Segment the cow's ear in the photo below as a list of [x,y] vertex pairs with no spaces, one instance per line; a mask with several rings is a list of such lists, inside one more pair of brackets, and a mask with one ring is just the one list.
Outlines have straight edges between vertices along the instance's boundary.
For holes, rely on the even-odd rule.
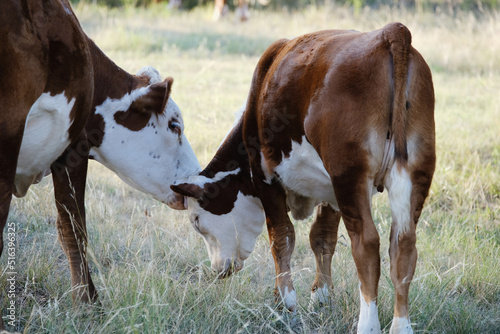
[[171,89],[173,83],[173,79],[169,77],[163,81],[155,84],[150,85],[148,93],[136,99],[130,106],[129,110],[142,113],[147,113],[149,114],[153,112],[159,114],[163,113],[164,110],[168,101]]
[[200,199],[203,195],[204,189],[199,186],[195,184],[186,183],[182,183],[182,184],[175,185],[171,185],[171,189],[176,193],[185,196],[190,197],[196,199]]
[[173,83],[173,79],[172,77],[167,77],[162,83],[156,84],[159,85],[163,84],[165,88],[162,106],[160,110],[161,110],[162,113],[165,109],[168,102],[169,97],[171,92],[171,90]]

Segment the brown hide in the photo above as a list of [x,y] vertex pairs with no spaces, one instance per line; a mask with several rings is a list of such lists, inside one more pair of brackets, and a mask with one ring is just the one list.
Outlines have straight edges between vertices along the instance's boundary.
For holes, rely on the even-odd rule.
[[[139,76],[131,75],[114,64],[83,32],[67,0],[26,0],[22,1],[4,0],[0,15],[0,99],[0,256],[3,249],[3,233],[7,218],[14,185],[17,162],[27,117],[31,107],[42,93],[59,94],[63,92],[68,100],[76,99],[70,113],[69,144],[66,150],[51,166],[54,184],[55,200],[58,211],[57,228],[59,239],[69,261],[74,299],[85,301],[96,301],[97,294],[89,273],[86,255],[87,239],[84,202],[88,155],[91,147],[100,145],[103,139],[105,125],[102,116],[94,114],[95,108],[109,98],[120,98],[133,90],[150,85],[150,78],[145,75]],[[130,110],[122,110],[120,115],[121,125],[136,131],[145,126],[147,122],[136,122],[136,118],[130,115],[139,113],[151,117],[152,113],[161,113],[169,97],[172,82],[171,78],[155,85],[148,94],[141,97]],[[0,321],[0,330],[4,327]]]
[[[234,170],[227,167],[235,162],[242,170],[224,183],[224,190],[211,197],[210,207],[203,207],[214,216],[231,212],[235,204],[235,196],[227,196],[241,191],[259,198],[265,212],[270,244],[276,267],[276,298],[293,311],[295,307],[290,261],[294,246],[294,228],[287,214],[290,192],[297,192],[300,200],[300,190],[290,188],[276,169],[285,159],[291,157],[292,141],[316,152],[329,177],[335,198],[318,209],[318,213],[311,229],[310,240],[316,259],[317,272],[312,291],[332,289],[331,260],[335,247],[339,223],[341,216],[349,235],[360,284],[362,305],[376,305],[380,273],[379,236],[371,214],[371,197],[375,187],[380,191],[393,176],[388,176],[389,169],[402,182],[412,183],[407,188],[394,185],[393,194],[406,191],[402,210],[409,221],[398,222],[400,215],[394,213],[390,244],[391,276],[395,289],[394,326],[390,332],[411,331],[408,315],[408,290],[416,265],[416,225],[429,190],[435,166],[434,93],[431,72],[423,58],[411,45],[411,33],[401,23],[392,23],[379,30],[365,33],[353,31],[328,30],[305,35],[292,40],[280,40],[272,44],[261,57],[254,73],[250,92],[242,119],[223,143],[210,163],[200,175],[210,178],[219,172]],[[359,319],[360,331],[380,331],[379,319]],[[193,196],[192,184],[184,183],[173,189],[186,196]],[[201,198],[208,192],[206,188],[196,188],[197,198]],[[216,224],[218,218],[211,216],[204,224]],[[309,174],[299,169],[282,173]],[[243,189],[245,179],[250,188]],[[239,217],[246,222],[248,217]]]

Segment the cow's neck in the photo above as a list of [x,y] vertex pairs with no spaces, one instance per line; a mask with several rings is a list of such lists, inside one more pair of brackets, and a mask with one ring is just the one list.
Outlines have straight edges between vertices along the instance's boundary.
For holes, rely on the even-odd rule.
[[126,72],[118,66],[102,52],[92,40],[88,38],[88,43],[93,62],[94,78],[94,94],[93,107],[101,105],[107,98],[111,98],[115,99],[120,98],[127,93],[131,92],[137,85],[138,81],[136,77]]
[[87,37],[88,46],[92,57],[94,77],[94,94],[92,108],[86,127],[88,141],[91,147],[100,147],[104,136],[105,126],[103,115],[95,114],[96,108],[109,98],[114,99],[118,99],[129,93],[137,86],[138,82],[137,78],[123,70],[118,66],[103,53],[91,39]]

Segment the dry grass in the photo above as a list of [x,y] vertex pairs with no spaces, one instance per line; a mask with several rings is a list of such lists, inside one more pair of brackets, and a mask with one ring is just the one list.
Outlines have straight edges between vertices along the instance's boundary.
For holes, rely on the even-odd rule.
[[[175,77],[173,97],[182,109],[189,139],[202,165],[208,162],[233,122],[233,114],[245,101],[254,67],[259,56],[273,40],[328,28],[376,29],[391,21],[402,21],[412,30],[414,45],[428,61],[433,71],[437,101],[436,109],[438,161],[435,179],[418,231],[419,262],[411,292],[411,316],[415,331],[429,333],[498,333],[500,326],[500,106],[500,39],[495,37],[500,29],[500,21],[497,12],[477,18],[467,13],[458,13],[455,17],[392,10],[362,11],[357,18],[346,8],[335,8],[331,11],[310,10],[294,14],[255,12],[248,23],[241,24],[229,19],[216,23],[212,22],[210,9],[199,9],[189,13],[172,13],[160,6],[151,11],[140,9],[111,10],[81,6],[76,10],[84,29],[111,58],[131,73],[148,64],[155,66],[162,74]],[[335,291],[332,307],[308,311],[309,287],[314,277],[314,259],[307,240],[311,221],[296,222],[297,240],[293,263],[293,273],[300,306],[296,315],[284,314],[275,309],[272,295],[274,268],[266,233],[261,236],[243,271],[224,281],[217,280],[210,274],[208,257],[202,241],[191,228],[184,213],[175,212],[127,186],[102,166],[91,162],[87,192],[87,208],[93,278],[99,291],[102,308],[98,313],[94,307],[72,307],[67,261],[58,243],[54,225],[55,213],[50,178],[31,188],[26,198],[13,201],[9,221],[15,221],[18,227],[18,299],[21,306],[17,330],[32,333],[268,333],[296,332],[311,333],[354,332],[358,312],[358,285],[346,233],[343,228],[333,263]],[[389,209],[384,195],[374,201],[374,218],[382,239],[382,272],[379,301],[382,326],[387,332],[392,318],[392,285],[389,278],[388,253]]]

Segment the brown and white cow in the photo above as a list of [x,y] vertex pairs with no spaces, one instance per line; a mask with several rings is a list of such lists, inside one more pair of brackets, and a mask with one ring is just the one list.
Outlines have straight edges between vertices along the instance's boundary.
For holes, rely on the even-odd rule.
[[68,2],[64,0],[39,0],[17,1],[3,1],[0,13],[0,204],[0,255],[4,246],[2,237],[8,214],[12,194],[20,197],[25,195],[30,185],[39,181],[52,172],[58,214],[57,227],[60,242],[69,260],[74,297],[87,301],[95,299],[97,295],[89,273],[86,256],[87,237],[85,224],[84,197],[88,159],[94,158],[118,174],[125,182],[163,202],[171,202],[174,195],[169,186],[178,177],[200,171],[199,163],[183,133],[184,126],[180,110],[170,97],[172,78],[161,80],[157,71],[150,67],[143,68],[137,75],[131,75],[113,63],[84,33]]
[[184,203],[194,228],[203,236],[214,269],[226,276],[242,268],[266,222],[276,267],[276,296],[290,311],[296,308],[296,296],[292,281],[290,261],[295,241],[294,228],[286,212],[290,211],[295,219],[302,219],[312,214],[314,207],[320,204],[310,234],[310,242],[316,258],[317,272],[312,288],[312,300],[323,301],[332,287],[331,261],[336,245],[339,222],[342,217],[351,240],[352,251],[360,282],[360,309],[358,333],[380,333],[377,305],[378,285],[380,274],[379,238],[371,213],[371,196],[387,187],[393,219],[390,240],[391,278],[395,288],[394,317],[390,333],[412,333],[408,305],[408,291],[415,270],[417,251],[415,246],[417,222],[430,187],[435,166],[434,95],[431,72],[423,58],[411,45],[411,34],[403,24],[392,23],[379,30],[366,33],[334,30],[317,32],[294,39],[277,41],[263,54],[255,70],[248,100],[242,117],[219,148],[214,158],[204,171],[171,188],[185,196]]

